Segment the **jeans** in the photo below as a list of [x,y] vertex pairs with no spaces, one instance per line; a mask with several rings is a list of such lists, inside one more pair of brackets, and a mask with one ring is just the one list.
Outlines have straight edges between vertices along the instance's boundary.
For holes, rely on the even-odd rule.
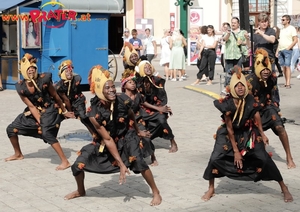
[[239,60],[240,59],[234,59],[230,60],[225,60],[225,68],[227,75],[226,73],[224,87],[225,87],[230,84],[231,76],[232,75],[231,70],[234,66],[238,64]]
[[296,66],[297,65],[297,61],[300,55],[299,53],[299,49],[297,48],[298,49],[293,49],[292,55],[290,68],[292,73],[293,73]]
[[285,66],[290,67],[291,65],[292,54],[293,50],[281,50],[283,51],[279,51],[279,55],[278,58],[279,62],[282,67]]

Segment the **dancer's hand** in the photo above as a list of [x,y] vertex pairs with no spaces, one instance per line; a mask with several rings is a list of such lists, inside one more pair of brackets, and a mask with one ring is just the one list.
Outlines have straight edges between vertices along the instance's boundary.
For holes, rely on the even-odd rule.
[[241,156],[240,152],[235,152],[234,155],[234,165],[238,166],[237,167],[237,168],[242,169],[243,168],[243,164],[242,159],[243,161],[242,154]]
[[123,165],[120,166],[120,169],[119,182],[120,185],[126,182],[126,172],[129,176],[130,174],[130,173],[127,167],[123,164]]
[[172,112],[171,107],[170,107],[167,105],[163,106],[160,106],[159,108],[159,112],[164,113],[170,113],[171,115]]
[[269,145],[269,139],[266,137],[268,136],[262,135],[262,139],[265,145]]
[[143,137],[150,138],[151,137],[151,133],[149,131],[143,130],[138,132],[138,136]]

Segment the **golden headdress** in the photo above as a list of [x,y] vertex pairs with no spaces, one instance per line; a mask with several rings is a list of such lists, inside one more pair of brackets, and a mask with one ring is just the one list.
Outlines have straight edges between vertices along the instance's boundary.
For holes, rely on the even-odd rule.
[[125,51],[124,56],[123,58],[126,63],[130,66],[134,66],[137,64],[133,64],[130,60],[130,56],[133,54],[137,54],[138,55],[137,51],[136,51],[131,43],[127,42],[126,43],[125,41],[124,46]]
[[64,71],[67,69],[72,69],[73,71],[73,65],[71,60],[65,60],[63,61],[62,61],[58,68],[59,72],[58,74],[61,79],[66,80],[67,80],[66,76]]
[[[232,75],[229,87],[230,87],[230,92],[234,99],[235,98],[239,100],[238,105],[232,121],[233,123],[239,112],[239,120],[238,124],[239,124],[242,118],[244,111],[245,103],[245,99],[249,92],[248,85],[248,84],[245,77],[242,73],[241,71],[241,67],[237,66],[234,66],[233,70],[234,72],[234,74]],[[235,91],[235,87],[238,83],[242,83],[243,84],[245,88],[245,92],[244,96],[238,96]]]
[[31,55],[32,54],[26,53],[23,57],[20,62],[20,66],[21,68],[20,70],[22,75],[25,80],[32,81],[30,80],[33,80],[28,77],[27,72],[28,68],[30,67],[34,67],[36,68],[36,72],[34,77],[33,79],[35,79],[37,78],[38,72],[38,68],[36,64],[37,61],[38,60]]
[[[147,77],[152,84],[157,88],[164,88],[159,86],[158,86],[155,84],[151,78],[151,77],[155,71],[155,69],[153,65],[148,61],[146,60],[144,60],[140,62],[138,66],[138,72],[141,77]],[[148,64],[151,66],[152,70],[151,76],[147,76],[144,70],[145,69],[145,65]]]
[[93,66],[89,72],[88,80],[90,85],[90,88],[91,92],[96,94],[101,100],[108,101],[104,96],[103,93],[103,89],[106,82],[110,80],[113,81],[113,80],[110,76],[110,75],[109,71],[104,68],[100,65],[95,65],[97,66]]
[[[35,79],[37,79],[38,73],[38,68],[36,64],[37,60],[38,59],[34,58],[31,54],[27,53],[25,53],[25,54],[19,63],[20,65],[20,71],[24,79],[29,82],[32,82],[37,90],[41,92],[37,85],[36,84]],[[34,67],[36,70],[35,74],[33,78],[29,78],[27,71],[30,67]]]
[[66,61],[62,61],[59,67],[58,66],[59,72],[58,74],[60,78],[66,82],[70,83],[68,85],[67,97],[68,96],[69,96],[70,91],[71,87],[71,83],[72,79],[70,80],[67,79],[65,72],[66,69],[70,69],[73,70],[73,68],[72,61],[70,60],[64,60]]
[[[261,71],[267,68],[268,69],[270,70],[270,75],[272,70],[271,65],[271,63],[269,59],[269,56],[267,51],[261,48],[260,48],[256,50],[255,53],[256,56],[254,65],[255,71],[256,76],[261,80],[259,81],[264,81],[261,78]],[[266,83],[265,81],[265,85],[266,87]]]

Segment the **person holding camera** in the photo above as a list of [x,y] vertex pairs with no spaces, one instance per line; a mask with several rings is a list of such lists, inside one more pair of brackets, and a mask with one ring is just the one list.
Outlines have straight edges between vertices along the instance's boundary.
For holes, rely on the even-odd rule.
[[224,37],[223,39],[225,42],[225,60],[226,66],[225,64],[225,69],[229,76],[226,77],[224,85],[225,87],[229,84],[231,76],[231,69],[236,65],[242,66],[242,64],[247,56],[248,56],[248,50],[247,50],[250,45],[250,41],[248,32],[245,30],[241,30],[240,27],[240,23],[239,18],[235,17],[234,16],[231,20],[231,28],[228,28],[227,33]]

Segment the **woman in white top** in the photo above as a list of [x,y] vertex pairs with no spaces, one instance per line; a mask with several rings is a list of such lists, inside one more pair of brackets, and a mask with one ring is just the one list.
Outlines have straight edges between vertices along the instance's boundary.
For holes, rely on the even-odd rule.
[[145,37],[144,43],[144,47],[145,47],[144,51],[144,55],[146,55],[148,61],[151,63],[152,59],[156,57],[157,55],[157,47],[155,39],[151,34],[150,36],[150,30],[148,27],[146,30],[145,28],[146,39]]
[[199,59],[201,59],[201,62],[198,74],[197,75],[197,79],[192,85],[200,84],[199,83],[202,78],[204,74],[209,77],[209,80],[206,85],[211,85],[214,78],[214,74],[216,57],[216,48],[218,41],[217,37],[215,35],[214,28],[212,25],[208,25],[207,31],[207,35],[202,36],[202,42],[201,47],[199,53]]
[[161,46],[161,50],[160,65],[163,66],[164,66],[165,76],[167,81],[171,76],[169,72],[170,53],[170,41],[171,37],[170,34],[170,30],[168,29],[164,29],[164,36],[162,37],[160,42]]

